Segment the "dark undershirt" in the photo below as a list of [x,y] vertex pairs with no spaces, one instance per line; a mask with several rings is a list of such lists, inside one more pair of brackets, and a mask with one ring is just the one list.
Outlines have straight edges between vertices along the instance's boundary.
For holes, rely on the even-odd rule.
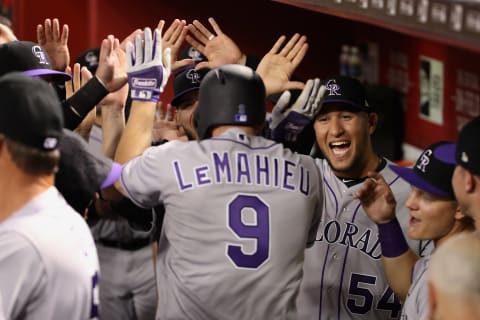
[[[367,177],[356,178],[338,177],[347,187],[351,187],[360,183],[361,183],[366,180]],[[385,159],[382,157],[379,158],[381,159],[379,163],[379,164],[375,170],[377,172],[379,172],[384,169],[387,163]]]

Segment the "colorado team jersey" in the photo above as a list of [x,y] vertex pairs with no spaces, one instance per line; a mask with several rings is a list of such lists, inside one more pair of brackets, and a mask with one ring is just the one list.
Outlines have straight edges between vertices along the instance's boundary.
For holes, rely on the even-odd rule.
[[426,256],[418,260],[415,265],[412,274],[412,283],[407,294],[402,311],[401,318],[403,320],[426,320],[428,317],[428,290],[427,283],[428,277],[427,272],[430,256]]
[[99,269],[96,249],[89,229],[82,217],[67,204],[56,188],[52,187],[30,201],[6,220],[0,224],[0,294],[6,319],[25,319],[74,320],[97,319],[97,286]]
[[318,168],[311,157],[293,153],[279,144],[261,137],[247,135],[240,129],[231,129],[220,136],[198,142],[171,142],[161,146],[147,149],[144,154],[125,165],[122,177],[122,183],[132,200],[140,206],[151,207],[163,202],[166,212],[159,247],[158,279],[159,299],[157,319],[237,319],[296,319],[295,302],[301,279],[305,247],[314,242],[321,210],[323,195]]
[[[382,268],[381,259],[381,248],[376,224],[370,220],[362,208],[359,201],[353,198],[354,192],[362,185],[361,183],[348,187],[342,180],[335,176],[326,160],[317,159],[317,164],[320,169],[325,192],[324,213],[322,217],[314,246],[305,252],[304,276],[297,302],[299,318],[303,320],[334,319],[398,319],[401,313],[402,305],[389,287]],[[404,231],[409,221],[409,211],[404,205],[410,191],[410,185],[396,175],[388,166],[380,171],[392,190],[397,202],[397,217]],[[410,247],[418,254],[421,250],[424,255],[431,250],[431,246],[422,247],[426,244],[418,241],[407,240]]]

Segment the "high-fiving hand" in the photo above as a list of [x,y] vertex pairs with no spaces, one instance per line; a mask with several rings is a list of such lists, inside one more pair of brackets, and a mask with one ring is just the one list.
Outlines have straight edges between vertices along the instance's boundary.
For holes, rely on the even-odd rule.
[[128,81],[130,88],[130,95],[132,100],[148,101],[157,102],[166,84],[171,71],[171,48],[166,48],[163,52],[161,32],[158,28],[154,30],[153,38],[151,28],[144,28],[143,37],[140,35],[135,36],[135,45],[131,42],[127,42],[127,69]]
[[264,82],[267,96],[274,94],[280,93],[287,90],[298,89],[303,89],[305,83],[297,81],[290,81],[292,75],[303,59],[308,49],[307,38],[298,34],[296,34],[282,47],[286,39],[285,35],[280,37],[269,52],[263,57],[256,70]]
[[325,86],[321,85],[320,79],[317,78],[308,80],[302,92],[296,101],[290,105],[291,95],[290,91],[285,91],[280,97],[272,111],[272,119],[270,123],[270,127],[273,139],[280,142],[295,142],[298,136],[311,121],[321,106],[321,100],[325,92]]

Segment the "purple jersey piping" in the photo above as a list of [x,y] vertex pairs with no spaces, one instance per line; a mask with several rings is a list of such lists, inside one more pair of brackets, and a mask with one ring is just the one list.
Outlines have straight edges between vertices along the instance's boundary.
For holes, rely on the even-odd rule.
[[[321,319],[322,309],[323,293],[324,275],[327,259],[324,259],[324,262],[322,268],[321,280],[320,293],[319,314],[319,320]],[[335,200],[335,217],[337,217],[338,213],[338,201],[337,197],[329,183],[328,180],[323,177],[323,180],[326,185],[328,189],[332,194]],[[328,257],[329,250],[330,248],[330,244],[327,245],[327,250],[325,256]],[[324,205],[326,206],[326,200]]]

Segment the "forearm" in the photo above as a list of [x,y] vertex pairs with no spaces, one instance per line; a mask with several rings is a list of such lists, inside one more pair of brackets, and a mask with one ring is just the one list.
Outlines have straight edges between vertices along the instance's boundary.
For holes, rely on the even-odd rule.
[[71,130],[77,128],[86,116],[109,92],[95,76],[69,98],[63,101],[64,122],[64,127]]
[[113,103],[100,105],[102,114],[102,153],[106,156],[113,159],[115,155],[116,150],[125,127],[125,116],[123,107],[115,105],[117,102]]
[[152,132],[156,107],[156,102],[133,100],[129,118],[119,143],[115,156],[115,161],[119,163],[123,164],[136,157],[142,154],[144,150],[151,145],[152,137]]
[[401,255],[393,258],[382,256],[382,263],[383,269],[390,287],[401,300],[405,301],[408,291],[412,283],[412,275],[415,263],[419,259],[417,255],[410,249]]
[[396,218],[386,223],[378,224],[379,238],[382,251],[382,262],[385,274],[388,282],[393,291],[397,294],[402,301],[404,301],[412,282],[412,274],[415,263],[418,259],[415,253],[409,248],[398,220]]

